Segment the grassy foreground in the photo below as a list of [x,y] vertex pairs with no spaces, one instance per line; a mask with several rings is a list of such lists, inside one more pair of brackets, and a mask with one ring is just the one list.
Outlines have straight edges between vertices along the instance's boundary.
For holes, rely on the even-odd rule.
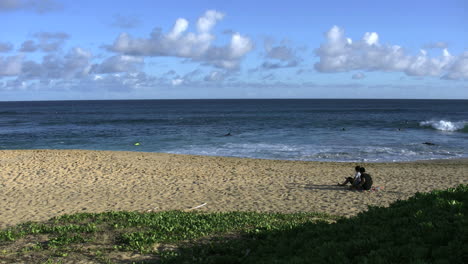
[[428,193],[419,193],[407,200],[394,202],[389,208],[371,207],[367,211],[349,219],[314,213],[276,214],[245,212],[219,213],[203,213],[174,211],[149,213],[127,212],[111,212],[95,214],[84,213],[57,217],[43,223],[26,223],[0,231],[0,263],[228,263],[468,263],[468,185],[461,185],[456,188]]

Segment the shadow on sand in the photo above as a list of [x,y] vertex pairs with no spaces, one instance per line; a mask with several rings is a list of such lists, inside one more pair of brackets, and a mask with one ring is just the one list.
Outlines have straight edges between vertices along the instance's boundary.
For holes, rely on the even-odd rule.
[[290,183],[286,186],[289,188],[294,189],[300,189],[319,190],[325,190],[344,191],[344,190],[348,191],[349,186],[340,186],[331,184],[327,185],[311,184],[302,184],[294,183]]
[[330,185],[308,184],[290,183],[286,186],[291,189],[298,189],[319,190],[340,191],[362,192],[373,192],[371,193],[378,192],[383,192],[390,194],[401,195],[408,194],[406,193],[401,191],[384,189],[382,187],[376,186],[374,187],[379,189],[373,189],[370,191],[362,191],[354,189],[350,189],[350,185],[342,186],[335,185],[331,184]]

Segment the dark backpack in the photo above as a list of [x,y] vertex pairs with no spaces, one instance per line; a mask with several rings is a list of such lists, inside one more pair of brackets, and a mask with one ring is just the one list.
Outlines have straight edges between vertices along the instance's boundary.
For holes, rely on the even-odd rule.
[[372,177],[369,175],[371,174],[363,173],[361,174],[361,178],[364,178],[365,181],[363,185],[362,186],[364,190],[370,190],[372,186],[373,182]]

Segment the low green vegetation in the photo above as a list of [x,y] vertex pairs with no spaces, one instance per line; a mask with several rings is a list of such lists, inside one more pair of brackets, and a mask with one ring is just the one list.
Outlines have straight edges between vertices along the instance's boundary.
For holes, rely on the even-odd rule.
[[26,223],[0,231],[0,263],[72,263],[76,262],[97,263],[452,263],[468,263],[468,185],[461,185],[456,188],[428,193],[419,193],[407,200],[394,202],[389,208],[374,207],[352,218],[343,218],[314,213],[276,214],[245,212],[217,213],[203,213],[174,211],[145,213],[131,212],[83,213],[58,217],[43,223]]
[[204,213],[172,211],[147,213],[131,212],[109,212],[96,214],[88,213],[61,216],[44,223],[26,223],[4,230],[0,232],[0,260],[13,263],[19,261],[38,263],[56,263],[51,261],[86,261],[100,263],[119,263],[119,258],[126,258],[133,259],[137,262],[155,262],[172,260],[174,256],[178,256],[178,247],[182,245],[193,244],[202,240],[211,241],[217,241],[221,239],[241,238],[247,234],[268,231],[289,229],[305,223],[321,221],[334,221],[338,218],[319,213],[273,214],[246,212],[216,213]]

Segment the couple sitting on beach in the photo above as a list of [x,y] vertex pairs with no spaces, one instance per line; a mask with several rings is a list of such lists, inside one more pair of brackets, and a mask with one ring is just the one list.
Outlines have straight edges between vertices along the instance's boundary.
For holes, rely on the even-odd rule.
[[367,173],[365,173],[365,169],[364,167],[356,166],[355,169],[355,173],[356,171],[354,178],[352,177],[347,177],[344,182],[340,184],[341,183],[337,184],[340,186],[344,186],[348,183],[352,183],[350,189],[363,190],[370,190],[372,186],[373,182],[371,176]]

